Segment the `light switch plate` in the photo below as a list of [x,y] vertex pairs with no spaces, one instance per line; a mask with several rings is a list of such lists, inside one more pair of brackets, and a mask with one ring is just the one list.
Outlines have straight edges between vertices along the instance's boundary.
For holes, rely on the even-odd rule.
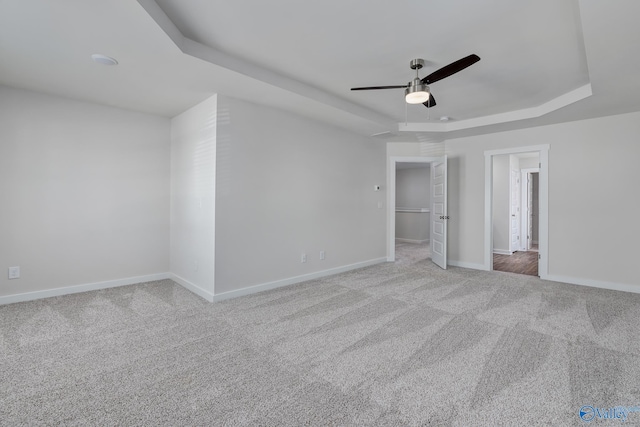
[[15,266],[13,267],[9,267],[8,274],[8,278],[11,279],[16,279],[20,278],[20,268],[19,266]]

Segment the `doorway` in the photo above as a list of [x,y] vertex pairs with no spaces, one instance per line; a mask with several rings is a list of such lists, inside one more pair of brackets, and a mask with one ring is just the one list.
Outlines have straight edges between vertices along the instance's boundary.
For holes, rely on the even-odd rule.
[[[422,249],[423,259],[428,257],[441,268],[446,269],[447,232],[446,219],[446,189],[447,165],[446,156],[441,157],[390,157],[388,167],[388,193],[387,260],[391,262],[396,261],[396,248],[403,250],[412,248],[405,245],[418,245],[428,243],[425,252],[425,245],[421,248],[414,246],[413,249]],[[406,178],[412,175],[421,175],[422,179],[413,184],[411,188],[396,187],[397,181],[406,182]],[[419,195],[404,194],[407,192],[419,192]]]
[[395,170],[396,179],[395,192],[395,236],[396,262],[415,262],[431,258],[430,237],[430,207],[431,203],[430,182],[430,163],[410,162],[397,162]]
[[[548,274],[548,144],[510,149],[487,151],[485,155],[485,263],[484,267],[488,270],[499,270],[539,276],[544,279]],[[536,189],[538,197],[534,207]],[[533,234],[534,228],[537,236]]]
[[493,155],[493,270],[534,276],[538,276],[538,255],[537,250],[538,238],[533,236],[533,231],[538,231],[537,221],[538,212],[534,210],[534,201],[537,207],[538,196],[537,191],[537,185],[533,186],[539,171],[539,152],[524,153]]

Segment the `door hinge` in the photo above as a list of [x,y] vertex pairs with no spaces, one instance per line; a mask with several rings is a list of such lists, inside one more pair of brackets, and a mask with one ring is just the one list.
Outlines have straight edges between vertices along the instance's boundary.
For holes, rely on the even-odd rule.
[[539,253],[538,255],[538,259],[540,260],[541,259],[541,255]]

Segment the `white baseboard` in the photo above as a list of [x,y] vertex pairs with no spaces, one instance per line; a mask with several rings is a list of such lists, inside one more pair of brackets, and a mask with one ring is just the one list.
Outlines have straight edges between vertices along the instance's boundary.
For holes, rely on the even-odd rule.
[[171,273],[169,278],[187,289],[192,292],[210,302],[214,302],[214,295],[210,292],[205,290],[200,287],[177,275]]
[[514,253],[508,250],[498,249],[494,249],[493,252],[494,254],[507,255],[511,255]]
[[15,303],[71,294],[97,290],[123,286],[140,283],[167,279],[171,278],[169,273],[159,273],[155,274],[99,282],[91,283],[58,288],[4,296],[0,296],[0,305]]
[[264,291],[298,283],[323,277],[341,273],[385,262],[387,262],[386,257],[383,257],[348,265],[303,275],[247,287],[232,291],[225,292],[213,295],[213,301],[216,302]]
[[541,277],[541,279],[551,281],[566,283],[583,286],[613,290],[634,293],[640,293],[640,286],[638,285],[625,284],[601,281],[589,279],[578,278],[554,275],[546,275]]
[[[340,273],[381,263],[387,262],[387,258],[379,258],[294,277],[248,287],[215,295],[172,273],[161,273],[72,286],[10,295],[0,297],[0,305],[15,303],[71,294],[97,290],[167,279],[170,279],[210,302],[216,302],[277,288]],[[604,289],[635,293],[640,293],[640,286],[634,285],[555,275],[546,275],[540,278],[545,280]],[[448,265],[456,267],[487,271],[485,265],[454,260],[448,260]]]
[[400,242],[418,244],[422,244],[429,243],[430,240],[428,239],[423,240],[419,240],[400,238],[395,238],[396,242]]
[[450,266],[465,268],[471,269],[488,271],[488,270],[483,264],[479,264],[460,261],[454,260],[447,260],[447,265]]

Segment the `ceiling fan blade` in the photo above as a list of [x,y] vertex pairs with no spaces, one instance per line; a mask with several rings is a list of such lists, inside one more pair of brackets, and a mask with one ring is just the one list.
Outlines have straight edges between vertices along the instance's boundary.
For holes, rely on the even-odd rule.
[[429,99],[425,102],[423,104],[425,107],[430,108],[436,105],[436,101],[432,93],[430,93],[430,95]]
[[403,85],[389,86],[381,86],[365,87],[361,87],[351,88],[352,91],[363,90],[371,90],[388,89],[407,88],[407,84]]
[[462,70],[479,61],[480,57],[474,54],[473,54],[466,57],[456,61],[439,69],[427,76],[422,79],[422,83],[426,84],[430,84],[443,79],[452,75]]

